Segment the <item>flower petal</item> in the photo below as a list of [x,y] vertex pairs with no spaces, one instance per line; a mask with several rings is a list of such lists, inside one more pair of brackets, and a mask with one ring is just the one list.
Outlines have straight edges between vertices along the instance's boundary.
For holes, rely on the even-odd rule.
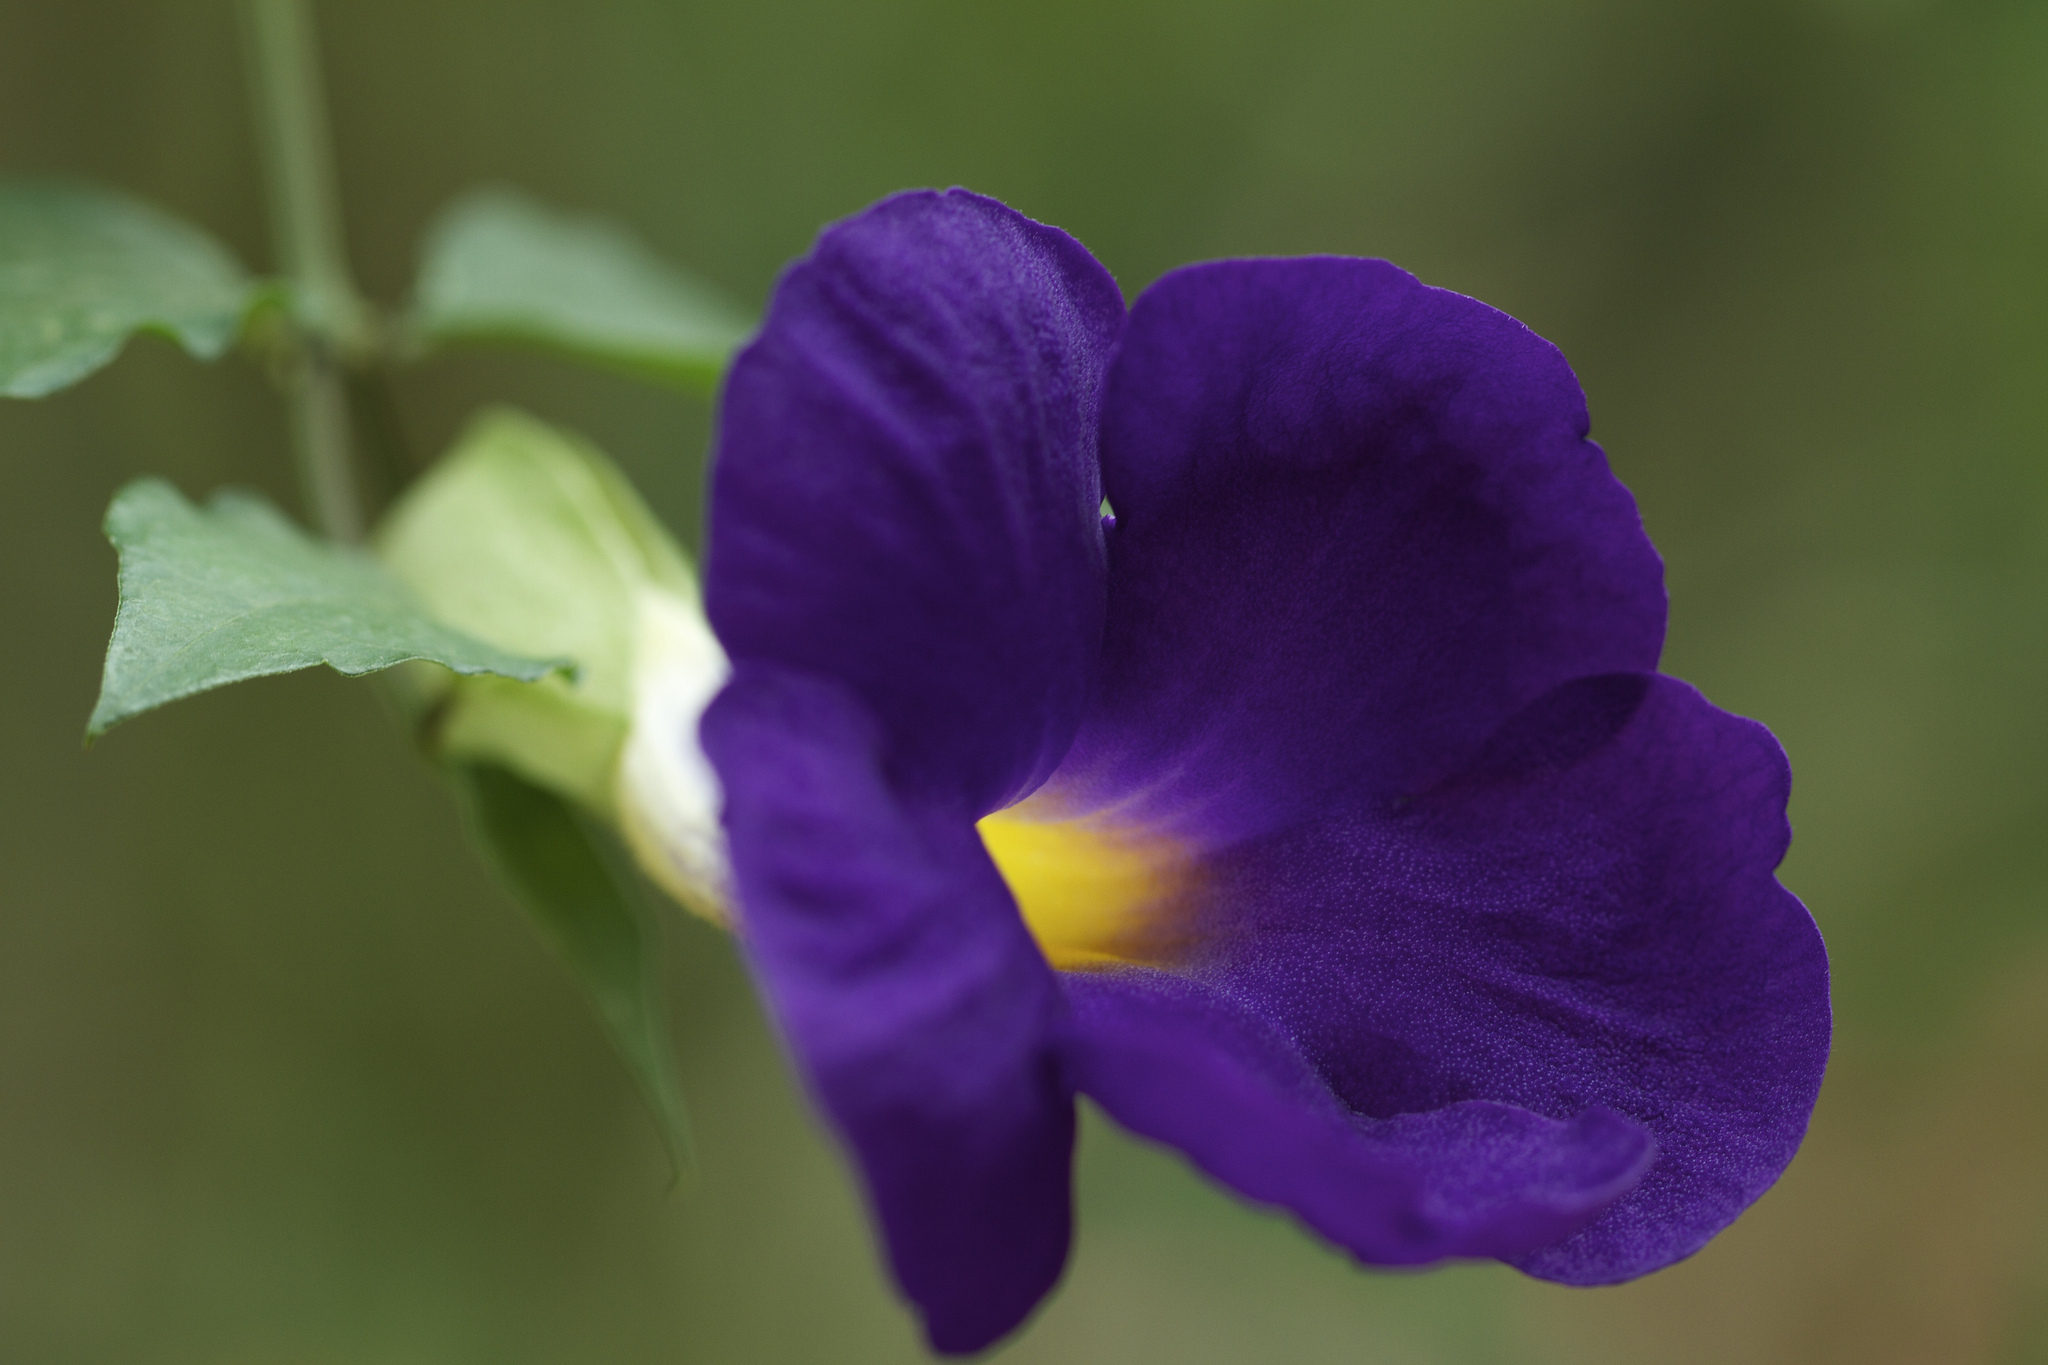
[[1066,976],[1076,1022],[1069,1053],[1070,1077],[1128,1129],[1180,1146],[1200,1167],[1248,1197],[1294,1210],[1324,1235],[1372,1264],[1416,1264],[1453,1256],[1506,1256],[1525,1252],[1569,1236],[1636,1182],[1656,1147],[1644,1127],[1598,1107],[1566,1123],[1500,1103],[1471,1102],[1375,1120],[1350,1112],[1295,1047],[1249,1009],[1212,987],[1164,972],[1138,969]]
[[780,282],[760,336],[737,358],[725,390],[711,491],[707,611],[729,655],[844,680],[882,725],[891,783],[907,796],[941,796],[981,815],[1042,782],[1067,747],[1087,696],[1099,644],[1105,592],[1096,432],[1100,375],[1125,313],[1113,280],[1078,243],[993,201],[958,190],[899,194],[829,229]]
[[[1830,1038],[1826,955],[1811,917],[1772,875],[1790,837],[1784,814],[1790,772],[1764,728],[1714,709],[1682,682],[1634,673],[1581,680],[1558,689],[1513,719],[1463,774],[1410,802],[1356,801],[1321,823],[1239,848],[1208,867],[1215,939],[1194,977],[1299,1054],[1305,1105],[1376,1119],[1443,1117],[1478,1101],[1574,1123],[1608,1110],[1653,1134],[1658,1156],[1641,1181],[1570,1237],[1492,1250],[1541,1278],[1588,1284],[1629,1279],[1692,1253],[1773,1183],[1798,1146],[1818,1090]],[[1234,1125],[1251,1151],[1262,1121],[1233,1081],[1151,1103],[1137,1126],[1205,1160],[1220,1125]],[[1258,1197],[1281,1201],[1327,1232],[1365,1197],[1333,1178],[1304,1176],[1283,1192],[1247,1183],[1249,1155],[1218,1174]],[[1152,1082],[1082,1064],[1076,1081],[1118,1115]],[[1467,1177],[1514,1187],[1535,1169],[1511,1147]],[[1128,1049],[1129,1024],[1102,1037],[1080,1004],[1076,1050]],[[1382,1242],[1331,1232],[1365,1260],[1393,1260]],[[1299,1144],[1281,1135],[1271,1157],[1278,1164]]]
[[1104,398],[1102,460],[1111,507],[1109,611],[1098,696],[1047,801],[1224,841],[1295,824],[1334,792],[1412,795],[1459,768],[1507,717],[1563,681],[1599,672],[1655,668],[1665,623],[1661,568],[1629,497],[1590,440],[1583,394],[1559,352],[1510,317],[1375,260],[1304,258],[1216,262],[1169,273],[1140,297],[1112,364]]
[[932,1345],[943,1351],[979,1350],[1016,1326],[1057,1280],[1069,1246],[1074,1110],[1053,1045],[1064,1009],[1057,986],[971,825],[953,813],[906,805],[885,780],[887,735],[861,701],[840,684],[756,664],[741,664],[702,722],[702,742],[725,783],[727,828],[745,949],[802,1074],[859,1162],[900,1285],[923,1312]]

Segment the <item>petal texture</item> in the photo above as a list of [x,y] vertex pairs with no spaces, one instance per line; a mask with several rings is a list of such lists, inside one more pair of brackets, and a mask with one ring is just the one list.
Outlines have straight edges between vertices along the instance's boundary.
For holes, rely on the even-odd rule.
[[[1356,801],[1319,823],[1234,850],[1211,865],[1217,911],[1209,960],[1190,974],[1206,1002],[1195,1024],[1186,1005],[1156,1005],[1149,1023],[1098,1024],[1112,1015],[1077,1005],[1076,1078],[1114,1114],[1186,1151],[1245,1192],[1286,1205],[1369,1261],[1407,1260],[1399,1246],[1343,1230],[1361,1196],[1337,1180],[1309,1178],[1291,1137],[1275,1138],[1265,1161],[1296,1170],[1278,1190],[1253,1154],[1280,1126],[1245,1100],[1242,1080],[1209,1080],[1162,1100],[1156,1082],[1105,1066],[1143,1029],[1184,1028],[1189,1053],[1212,1054],[1223,1024],[1270,1038],[1256,1074],[1277,1093],[1280,1046],[1301,1059],[1297,1097],[1328,1096],[1370,1142],[1408,1141],[1421,1161],[1445,1150],[1440,1126],[1478,1102],[1564,1124],[1533,1144],[1528,1126],[1485,1127],[1447,1169],[1453,1205],[1512,1194],[1535,1209],[1563,1171],[1567,1189],[1592,1197],[1603,1133],[1639,1126],[1654,1136],[1657,1156],[1637,1185],[1619,1181],[1581,1229],[1549,1236],[1535,1215],[1495,1222],[1485,1250],[1544,1278],[1587,1284],[1630,1279],[1692,1253],[1766,1190],[1796,1151],[1817,1093],[1830,1038],[1826,955],[1810,916],[1772,875],[1790,837],[1784,816],[1790,773],[1764,728],[1716,710],[1681,682],[1635,673],[1581,680],[1557,689],[1505,725],[1467,770],[1411,802]],[[1240,1130],[1241,1158],[1213,1159],[1221,1128]],[[1371,1120],[1423,1125],[1393,1139]]]
[[963,802],[975,817],[1038,785],[1060,759],[1078,722],[1099,647],[1105,588],[1096,433],[1101,372],[1125,314],[1113,280],[1074,240],[993,201],[960,191],[899,194],[828,230],[780,282],[760,336],[736,361],[724,394],[710,505],[706,608],[729,655],[842,680],[882,725],[889,780],[907,795]]
[[702,742],[724,780],[732,863],[749,958],[803,1076],[859,1162],[899,1283],[923,1313],[931,1343],[942,1351],[976,1351],[1015,1327],[1059,1277],[1070,1238],[1073,1107],[1053,1045],[1064,1009],[1057,986],[969,823],[904,805],[884,777],[886,732],[843,685],[758,665],[743,665],[705,716]]
[[1247,1197],[1292,1209],[1323,1235],[1375,1264],[1416,1264],[1453,1256],[1511,1256],[1573,1234],[1636,1181],[1654,1157],[1655,1144],[1644,1127],[1597,1106],[1562,1122],[1505,1103],[1471,1102],[1377,1120],[1351,1111],[1275,1025],[1213,987],[1167,973],[1140,969],[1066,976],[1075,1021],[1069,1075],[1128,1129],[1181,1147],[1200,1167]]
[[[800,1070],[858,1162],[897,1276],[939,1350],[977,1351],[1015,1327],[1057,1280],[1069,1240],[1074,1088],[1251,1197],[1284,1207],[1370,1263],[1491,1255],[1569,1283],[1627,1279],[1692,1252],[1773,1182],[1801,1138],[1828,1049],[1827,962],[1812,921],[1772,875],[1786,844],[1787,768],[1771,736],[1654,673],[1665,615],[1659,562],[1588,429],[1583,394],[1558,353],[1511,318],[1374,261],[1230,261],[1172,273],[1144,294],[1127,325],[1114,283],[1070,237],[960,191],[898,196],[828,230],[781,282],[762,332],[729,377],[713,478],[706,607],[735,670],[700,731],[727,794],[724,816],[746,951]],[[1066,820],[1108,847],[1172,852],[1173,953],[1066,975],[1049,969],[973,822],[1036,791],[1014,819]]]
[[801,1070],[858,1161],[899,1281],[941,1351],[978,1350],[1018,1324],[1058,1277],[1069,1239],[1073,1111],[1054,1045],[1065,1002],[972,825],[975,818],[1039,784],[1067,749],[1092,682],[1106,597],[1096,437],[1101,374],[1125,313],[1113,280],[1071,238],[980,197],[959,192],[900,194],[829,230],[780,283],[760,337],[737,359],[724,395],[710,509],[707,611],[736,668],[733,681],[707,713],[700,735],[727,791],[725,820],[747,953]]
[[1559,352],[1509,316],[1373,260],[1306,258],[1216,262],[1169,273],[1140,297],[1111,368],[1104,401],[1102,464],[1116,523],[1109,535],[1110,598],[1099,694],[1047,801],[1184,831],[1215,844],[1296,824],[1338,791],[1410,796],[1457,770],[1510,715],[1563,681],[1600,672],[1655,668],[1665,623],[1661,568],[1630,499],[1590,440],[1583,394]]

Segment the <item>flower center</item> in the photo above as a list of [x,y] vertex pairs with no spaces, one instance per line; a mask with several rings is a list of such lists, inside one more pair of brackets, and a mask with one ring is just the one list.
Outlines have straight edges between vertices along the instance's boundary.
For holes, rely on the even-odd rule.
[[1079,821],[1037,822],[1003,812],[982,819],[977,827],[992,858],[1013,893],[1025,921],[1052,967],[1066,971],[1159,961],[1170,955],[1181,938],[1192,862],[1176,841],[1158,836],[1135,836],[1115,828]]

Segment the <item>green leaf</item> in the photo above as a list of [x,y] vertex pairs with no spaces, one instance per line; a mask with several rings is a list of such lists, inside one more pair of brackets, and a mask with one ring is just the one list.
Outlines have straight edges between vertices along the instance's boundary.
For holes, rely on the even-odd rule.
[[707,391],[715,386],[733,352],[754,328],[751,321],[706,286],[651,254],[626,232],[600,220],[559,214],[503,189],[471,193],[448,208],[428,237],[411,317],[416,332],[430,344],[469,340],[534,345],[666,382]]
[[353,676],[414,659],[431,660],[459,673],[494,673],[521,679],[539,679],[564,662],[526,657],[482,642],[434,620],[406,588],[367,554],[310,539],[259,497],[231,491],[217,494],[205,510],[194,506],[163,480],[141,479],[116,494],[105,519],[105,532],[119,554],[120,601],[97,705],[87,726],[89,740],[133,714],[226,683],[324,664]]
[[602,814],[612,814],[615,773],[633,709],[636,642],[650,596],[695,603],[695,584],[680,551],[615,466],[588,444],[515,411],[496,410],[477,419],[449,455],[413,486],[377,531],[378,554],[437,618],[510,652],[575,660],[577,676],[524,684],[498,678],[452,679],[428,742],[442,757],[497,762]]
[[112,360],[132,333],[146,329],[171,336],[196,358],[216,359],[232,341],[259,288],[226,250],[205,233],[137,200],[93,186],[58,181],[0,180],[0,395],[36,398],[75,383]]
[[449,768],[477,841],[583,990],[656,1119],[677,1177],[693,1168],[687,1118],[674,1076],[655,979],[651,924],[635,913],[629,874],[601,852],[603,838],[565,801],[492,764],[454,764]]

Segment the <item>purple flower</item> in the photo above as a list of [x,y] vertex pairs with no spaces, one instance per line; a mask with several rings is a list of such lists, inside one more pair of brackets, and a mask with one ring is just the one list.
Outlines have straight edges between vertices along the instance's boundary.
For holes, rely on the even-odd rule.
[[1331,258],[1219,261],[1169,273],[1127,310],[1109,274],[1071,237],[959,190],[898,195],[829,230],[780,283],[763,330],[729,376],[711,497],[707,608],[735,669],[701,729],[726,793],[725,823],[748,956],[807,1082],[858,1162],[897,1277],[939,1351],[974,1351],[1015,1327],[1058,1279],[1069,1245],[1075,1092],[1250,1198],[1282,1207],[1371,1265],[1488,1255],[1565,1284],[1620,1282],[1693,1253],[1774,1182],[1801,1140],[1829,1047],[1827,959],[1812,919],[1772,875],[1787,845],[1788,766],[1770,734],[1655,672],[1665,623],[1660,563],[1589,430],[1583,395],[1560,353],[1510,317],[1376,261]]

